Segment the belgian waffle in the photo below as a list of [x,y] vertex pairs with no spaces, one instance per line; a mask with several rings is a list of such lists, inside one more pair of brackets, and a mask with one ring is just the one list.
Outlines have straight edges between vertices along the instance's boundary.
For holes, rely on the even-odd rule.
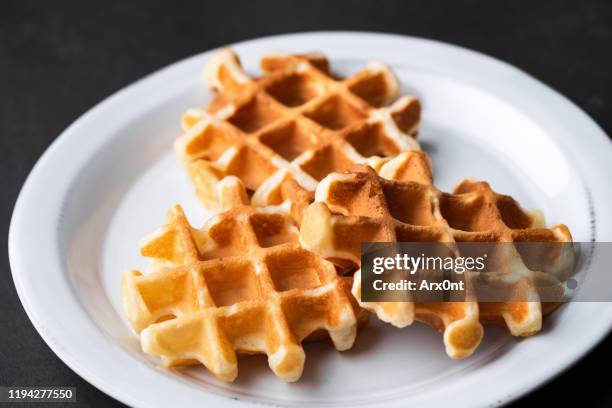
[[[348,173],[333,173],[321,181],[316,191],[315,203],[308,207],[304,214],[300,232],[300,240],[303,246],[346,268],[347,264],[360,265],[360,243],[365,242],[539,242],[570,242],[571,236],[567,226],[558,225],[549,229],[543,228],[541,217],[525,212],[512,197],[496,194],[487,183],[465,180],[457,186],[452,194],[442,193],[431,184],[407,181],[393,181],[380,177],[368,166],[356,166]],[[379,318],[402,328],[417,320],[423,321],[444,332],[444,342],[448,355],[453,358],[462,358],[471,354],[480,343],[483,333],[480,321],[503,321],[512,334],[518,336],[530,335],[540,330],[542,321],[542,308],[535,282],[538,274],[526,267],[516,250],[509,250],[500,264],[506,269],[497,272],[502,275],[512,269],[514,278],[511,283],[516,289],[524,292],[520,298],[531,301],[501,302],[478,302],[474,293],[470,291],[466,302],[360,302],[361,306],[377,314]],[[357,299],[361,299],[361,275],[358,270],[354,278],[353,293]],[[471,275],[466,273],[467,288],[471,287],[469,280]]]
[[237,176],[253,194],[251,202],[255,205],[275,205],[281,203],[295,188],[284,185],[288,182],[306,192],[314,191],[319,180],[331,172],[344,170],[354,163],[366,163],[376,168],[388,158],[402,152],[419,149],[416,137],[420,116],[420,104],[416,98],[404,96],[389,104],[397,97],[399,89],[398,82],[386,65],[373,61],[363,70],[343,80],[331,76],[327,59],[319,54],[265,56],[260,63],[265,75],[255,80],[245,73],[236,55],[230,49],[222,49],[213,56],[204,71],[204,82],[218,94],[207,109],[192,109],[183,116],[184,134],[177,139],[175,147],[181,162],[187,168],[199,198],[208,209],[215,211],[223,210],[216,188],[218,181],[229,175]]
[[146,275],[134,270],[125,273],[122,282],[122,295],[127,316],[135,330],[140,333],[141,345],[146,353],[161,357],[164,365],[173,366],[202,363],[220,380],[231,381],[237,376],[237,354],[267,354],[269,366],[277,376],[286,381],[296,381],[302,374],[305,357],[301,342],[326,330],[337,350],[346,350],[353,345],[358,324],[365,318],[350,292],[352,278],[338,276],[334,265],[300,246],[294,222],[283,207],[253,207],[246,205],[246,195],[242,183],[234,177],[224,179],[221,194],[230,210],[215,216],[200,229],[191,227],[179,205],[168,212],[168,223],[145,238],[141,243],[141,253],[154,259]]

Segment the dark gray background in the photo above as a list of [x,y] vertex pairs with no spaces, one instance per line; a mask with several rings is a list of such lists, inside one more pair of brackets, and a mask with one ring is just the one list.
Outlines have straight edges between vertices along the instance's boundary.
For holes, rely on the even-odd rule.
[[[400,33],[436,39],[475,49],[514,64],[567,96],[586,111],[610,134],[612,130],[612,8],[611,1],[363,1],[313,0],[268,2],[264,1],[199,1],[178,2],[109,1],[105,2],[73,1],[3,1],[0,6],[0,171],[3,175],[3,184],[0,243],[6,248],[10,215],[19,190],[35,161],[64,128],[100,100],[145,75],[172,62],[220,45],[272,34],[311,30],[370,30]],[[31,325],[17,297],[6,257],[0,265],[0,385],[76,385],[79,406],[120,405],[78,377],[53,354]],[[592,406],[612,406],[612,393],[607,372],[612,356],[612,337],[608,339],[575,366],[534,393],[519,401],[516,405],[565,403]],[[576,135],[578,144],[584,135]]]

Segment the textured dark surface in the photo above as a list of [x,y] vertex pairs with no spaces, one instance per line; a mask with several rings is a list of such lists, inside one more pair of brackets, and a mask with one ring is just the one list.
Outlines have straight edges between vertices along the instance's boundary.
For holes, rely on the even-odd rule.
[[[307,0],[299,2],[225,1],[209,2],[201,1],[180,2],[170,7],[171,2],[116,1],[99,2],[67,1],[48,2],[4,1],[0,5],[0,170],[3,175],[2,213],[0,241],[5,248],[11,211],[22,183],[39,156],[65,127],[96,103],[131,82],[174,61],[223,44],[272,34],[312,30],[367,30],[393,32],[436,39],[468,47],[494,56],[517,66],[560,91],[589,113],[608,133],[612,133],[612,15],[612,1],[551,1],[367,1]],[[0,385],[76,385],[79,406],[121,405],[78,377],[53,354],[31,325],[17,297],[6,257],[0,265]],[[525,405],[563,403],[590,406],[612,406],[612,392],[606,372],[612,357],[611,337],[571,369],[516,404]]]

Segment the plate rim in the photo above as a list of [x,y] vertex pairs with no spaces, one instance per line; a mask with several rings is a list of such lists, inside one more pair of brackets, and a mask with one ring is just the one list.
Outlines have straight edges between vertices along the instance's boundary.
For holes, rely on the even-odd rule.
[[[86,381],[110,396],[129,405],[145,406],[147,402],[132,395],[128,392],[118,391],[117,384],[102,378],[72,355],[65,349],[66,342],[52,335],[42,319],[40,313],[31,302],[31,296],[21,276],[24,273],[20,270],[24,254],[19,250],[21,243],[21,233],[28,223],[27,216],[23,211],[24,202],[36,187],[35,182],[42,170],[53,158],[62,147],[69,134],[85,124],[92,116],[109,107],[118,99],[149,80],[178,67],[211,51],[207,50],[178,61],[154,71],[118,90],[89,109],[71,124],[54,140],[37,161],[26,179],[18,195],[10,222],[8,246],[9,258],[13,281],[20,300],[30,320],[41,337],[59,358]],[[457,45],[430,39],[389,33],[357,31],[309,31],[303,32],[273,35],[251,39],[232,44],[236,47],[245,47],[257,42],[312,36],[353,36],[355,42],[359,36],[375,37],[379,40],[392,39],[396,41],[407,40],[435,47],[444,47],[485,59],[498,66],[518,72],[534,85],[554,98],[560,98],[587,121],[595,130],[591,136],[594,144],[605,142],[609,149],[611,145],[602,128],[579,107],[566,97],[524,71],[494,57]],[[600,325],[582,345],[582,349],[576,352],[564,361],[550,364],[546,374],[542,373],[543,377],[517,390],[502,400],[497,398],[490,400],[495,404],[504,404],[520,397],[551,380],[573,365],[601,341],[612,327],[612,315]],[[236,401],[210,393],[211,401],[233,405]],[[612,304],[607,304],[607,308],[612,310]],[[239,402],[250,402],[246,399]]]

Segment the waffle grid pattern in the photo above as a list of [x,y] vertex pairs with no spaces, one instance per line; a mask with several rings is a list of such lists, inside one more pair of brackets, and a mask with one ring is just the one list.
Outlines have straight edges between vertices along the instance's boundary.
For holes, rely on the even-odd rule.
[[[456,248],[453,242],[560,242],[571,241],[569,230],[563,224],[550,229],[542,228],[538,218],[525,212],[511,197],[497,194],[486,183],[465,180],[457,186],[452,194],[442,193],[432,185],[408,181],[392,181],[380,177],[367,166],[355,166],[348,174],[333,173],[320,183],[316,192],[315,203],[306,210],[299,236],[304,247],[346,267],[347,262],[356,266],[360,265],[360,243],[365,242],[445,242]],[[447,352],[452,358],[461,358],[471,354],[480,342],[483,332],[479,320],[503,320],[513,335],[529,335],[541,330],[542,308],[535,283],[538,276],[526,267],[517,251],[507,245],[508,253],[502,255],[499,272],[486,275],[488,279],[512,279],[507,283],[525,292],[521,298],[534,300],[527,302],[476,302],[477,294],[468,290],[468,299],[473,298],[473,302],[420,303],[406,302],[362,302],[361,306],[374,312],[382,319],[400,327],[408,325],[416,318],[444,331],[444,340]],[[355,274],[353,292],[357,299],[361,298],[360,271]],[[472,287],[470,280],[474,275],[467,272],[464,276],[467,289]]]
[[202,230],[196,230],[190,226],[179,206],[169,210],[168,224],[146,237],[141,244],[141,252],[154,260],[148,274],[130,270],[123,278],[123,295],[128,317],[134,328],[140,332],[142,349],[149,354],[161,356],[164,364],[169,366],[202,363],[219,379],[231,382],[237,375],[237,353],[267,353],[269,365],[276,375],[287,381],[295,381],[301,376],[305,358],[301,341],[320,330],[326,330],[337,349],[344,350],[352,347],[357,331],[357,307],[350,293],[350,281],[337,275],[334,266],[313,253],[302,249],[297,241],[297,232],[289,217],[279,209],[239,206],[210,220]]
[[208,110],[194,109],[187,112],[182,120],[186,131],[176,142],[176,149],[183,164],[188,168],[201,200],[210,209],[219,209],[215,186],[225,175],[234,175],[241,179],[249,190],[255,191],[252,201],[256,205],[279,204],[282,200],[281,184],[288,180],[295,180],[299,186],[313,192],[319,180],[331,172],[344,170],[354,163],[366,163],[375,166],[386,157],[391,157],[403,151],[420,149],[415,138],[420,118],[420,105],[417,99],[403,96],[389,106],[382,106],[397,97],[398,82],[386,66],[380,63],[370,63],[366,69],[344,80],[335,80],[329,73],[327,59],[320,55],[275,55],[264,57],[261,64],[267,75],[255,80],[248,76],[241,67],[236,55],[229,50],[220,50],[213,58],[205,70],[205,82],[218,93]]
[[[302,374],[305,358],[302,342],[327,335],[339,351],[353,346],[358,327],[367,322],[367,310],[399,328],[420,320],[441,331],[448,356],[461,359],[472,354],[483,338],[482,322],[493,321],[505,324],[513,335],[526,336],[541,330],[542,314],[554,309],[559,303],[542,303],[535,283],[543,274],[526,264],[514,243],[571,242],[570,232],[564,224],[545,229],[541,216],[524,211],[513,198],[495,193],[487,183],[463,180],[450,195],[434,187],[429,159],[416,141],[422,106],[415,97],[399,96],[399,83],[386,64],[375,62],[345,80],[332,76],[326,56],[319,54],[290,55],[270,54],[261,59],[262,78],[248,76],[235,53],[226,48],[215,53],[203,71],[204,83],[216,93],[207,109],[189,109],[182,118],[184,133],[175,141],[175,149],[205,207],[217,213],[200,229],[192,228],[180,206],[169,209],[167,223],[140,241],[141,254],[152,260],[145,274],[133,269],[122,276],[122,295],[128,320],[139,334],[143,352],[160,357],[166,367],[203,363],[219,380],[232,381],[237,377],[237,357],[242,354],[267,354],[270,369],[284,381],[296,381]],[[469,271],[462,276],[469,293],[466,302],[361,302],[360,252],[362,242],[445,242],[457,256],[462,242],[509,242],[498,269],[485,277]],[[488,279],[522,291],[526,302],[483,302],[474,288],[475,279]],[[550,273],[573,261],[573,254],[559,254],[544,267]]]

